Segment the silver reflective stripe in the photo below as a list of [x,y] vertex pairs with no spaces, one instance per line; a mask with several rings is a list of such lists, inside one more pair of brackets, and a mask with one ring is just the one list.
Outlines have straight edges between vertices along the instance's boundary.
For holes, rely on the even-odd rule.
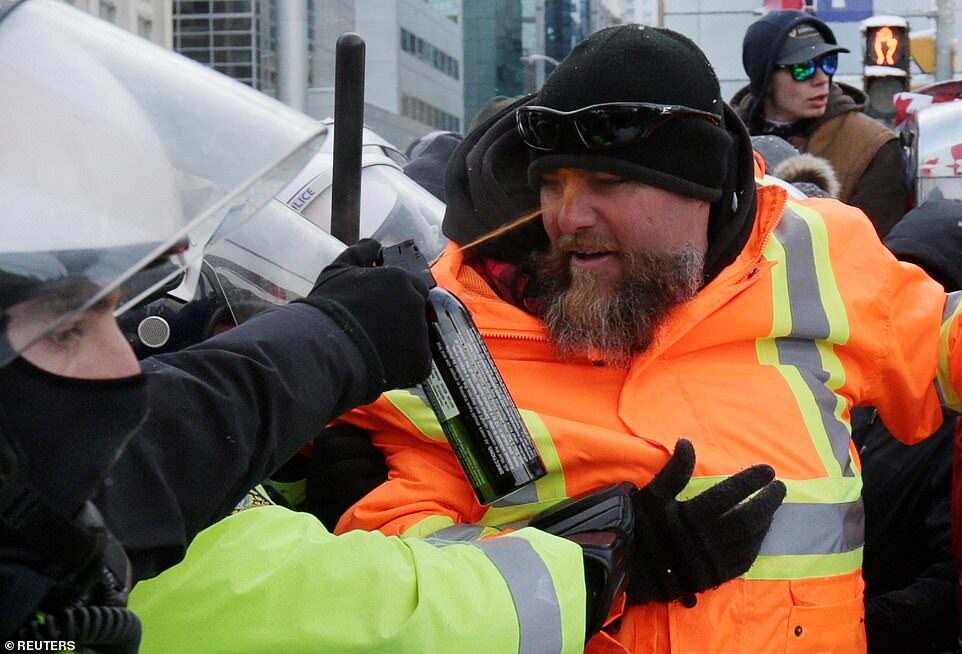
[[436,531],[424,540],[442,542],[459,542],[475,540],[480,537],[484,531],[484,527],[471,524],[458,524]]
[[538,502],[539,501],[536,485],[533,481],[493,503],[493,507],[501,508],[524,505]]
[[812,237],[808,224],[787,206],[776,233],[785,251],[787,283],[792,323],[790,335],[775,338],[780,364],[795,366],[815,398],[833,452],[845,477],[855,476],[849,455],[850,430],[835,414],[837,395],[825,385],[830,376],[823,366],[815,341],[827,339],[830,334],[830,325],[819,290]]
[[472,544],[484,552],[501,573],[513,598],[519,622],[520,634],[519,654],[556,654],[563,649],[563,634],[558,597],[548,568],[529,542],[521,538],[501,537]]
[[864,545],[864,508],[861,498],[855,502],[830,504],[808,503],[783,504],[776,512],[769,532],[762,544],[759,555],[794,555],[843,553],[853,551]]
[[[962,300],[962,291],[956,291],[947,294],[947,298],[941,321],[943,325],[954,313]],[[947,356],[943,353],[940,357],[940,370],[935,380],[935,388],[942,406],[955,410],[950,401],[945,397],[940,378],[948,376],[948,370],[942,370],[942,357]]]
[[962,299],[962,291],[956,291],[951,293],[947,294],[947,300],[945,308],[943,312],[942,321],[943,322],[949,318],[955,311]]

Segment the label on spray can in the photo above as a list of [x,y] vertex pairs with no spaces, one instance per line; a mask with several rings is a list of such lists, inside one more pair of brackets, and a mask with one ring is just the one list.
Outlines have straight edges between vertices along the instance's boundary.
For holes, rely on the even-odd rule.
[[453,398],[448,390],[434,361],[432,359],[431,366],[431,371],[428,378],[421,384],[428,398],[430,404],[435,411],[436,415],[441,422],[447,421],[459,415],[459,411]]

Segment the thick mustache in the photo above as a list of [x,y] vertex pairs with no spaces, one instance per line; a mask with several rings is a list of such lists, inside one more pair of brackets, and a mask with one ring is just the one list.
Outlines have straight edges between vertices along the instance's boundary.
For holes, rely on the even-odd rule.
[[607,252],[618,253],[620,250],[619,244],[615,241],[606,238],[593,235],[581,234],[564,235],[558,240],[557,247],[558,251],[562,253],[569,254],[575,252]]

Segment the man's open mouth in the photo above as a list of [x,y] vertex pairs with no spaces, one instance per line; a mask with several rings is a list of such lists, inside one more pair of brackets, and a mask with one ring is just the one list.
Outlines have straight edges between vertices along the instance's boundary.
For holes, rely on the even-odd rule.
[[618,252],[611,250],[589,250],[585,251],[575,251],[571,252],[571,258],[580,261],[594,261],[610,255],[616,255]]

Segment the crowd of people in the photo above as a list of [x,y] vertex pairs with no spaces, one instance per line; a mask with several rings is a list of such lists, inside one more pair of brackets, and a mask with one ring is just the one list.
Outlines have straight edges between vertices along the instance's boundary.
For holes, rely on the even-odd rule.
[[[0,83],[13,101],[0,105],[0,208],[0,622],[5,642],[68,641],[79,651],[586,652],[950,652],[958,647],[950,499],[955,412],[962,410],[960,207],[951,201],[928,202],[908,212],[903,155],[895,133],[864,114],[865,94],[833,80],[841,48],[827,25],[804,11],[772,11],[748,28],[743,59],[751,85],[726,103],[713,68],[695,42],[672,30],[631,24],[600,30],[576,46],[534,95],[494,99],[465,135],[433,133],[411,146],[405,172],[444,202],[447,248],[432,267],[435,279],[469,308],[544,462],[547,475],[490,505],[480,504],[418,385],[432,369],[424,279],[381,260],[381,244],[364,238],[322,268],[311,291],[182,350],[137,360],[115,315],[195,280],[208,249],[257,212],[310,155],[318,136],[311,123],[260,99],[52,0],[0,5]],[[301,498],[249,490],[272,477],[282,485],[306,476]],[[165,85],[179,89],[176,114],[155,102]],[[68,84],[48,74],[69,61]],[[203,124],[215,115],[221,131],[204,134]],[[195,139],[183,138],[190,122],[201,126]],[[233,151],[242,134],[249,161]]]

